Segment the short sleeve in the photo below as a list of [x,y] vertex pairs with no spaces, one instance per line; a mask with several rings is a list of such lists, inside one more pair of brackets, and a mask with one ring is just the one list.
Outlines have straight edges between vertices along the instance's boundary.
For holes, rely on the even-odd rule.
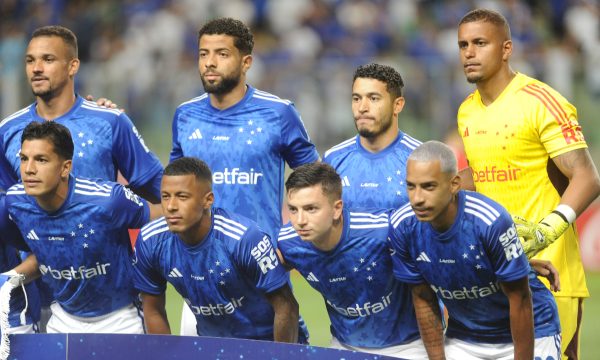
[[407,283],[416,284],[424,283],[425,281],[411,255],[407,236],[403,231],[405,223],[401,221],[395,227],[394,224],[390,224],[390,228],[389,239],[390,243],[394,277],[399,280]]
[[164,293],[166,289],[166,279],[158,272],[156,264],[155,258],[159,258],[158,254],[153,253],[158,250],[152,247],[152,241],[144,241],[140,232],[136,241],[133,257],[133,280],[135,288],[143,292],[155,295],[158,295]]
[[282,156],[292,169],[304,164],[313,162],[319,160],[319,156],[314,144],[312,144],[304,125],[299,115],[294,106],[290,104],[284,107],[282,115],[282,139],[283,143]]
[[115,184],[112,191],[111,198],[111,213],[113,225],[114,224],[119,227],[124,227],[132,229],[140,228],[149,221],[150,211],[147,201],[138,196],[131,190],[119,184]]
[[509,214],[505,210],[498,219],[488,227],[483,242],[491,262],[494,271],[499,281],[513,281],[527,276],[530,270],[528,261],[517,234],[515,226]]
[[161,182],[155,180],[161,178],[163,168],[159,160],[147,147],[141,135],[125,113],[121,113],[118,117],[114,124],[113,156],[116,160],[118,169],[128,181],[131,187],[135,188],[148,187],[147,191],[160,198],[160,189],[155,186]]
[[287,283],[288,279],[286,271],[279,261],[276,252],[276,242],[270,238],[267,234],[261,231],[255,225],[248,228],[243,237],[240,241],[236,253],[236,262],[242,271],[255,285],[259,289],[265,293],[269,293],[278,289]]

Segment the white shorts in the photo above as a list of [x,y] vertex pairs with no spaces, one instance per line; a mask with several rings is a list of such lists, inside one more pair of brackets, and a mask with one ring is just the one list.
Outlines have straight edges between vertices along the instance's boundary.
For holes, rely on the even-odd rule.
[[[506,360],[514,358],[514,348],[513,343],[494,344],[484,343],[473,343],[453,338],[446,338],[445,343],[445,353],[448,360],[456,359],[457,360],[468,360],[491,359]],[[544,359],[560,359],[561,351],[561,334],[549,336],[535,339],[534,346],[534,357]]]
[[397,345],[383,348],[369,348],[352,346],[338,342],[340,341],[333,336],[329,348],[356,351],[399,358],[406,359],[428,359],[428,357],[425,348],[421,339],[418,339],[406,344]]
[[197,332],[196,323],[197,325],[197,320],[195,316],[187,304],[184,302],[182,310],[181,322],[180,327],[180,335],[187,336],[198,336]]
[[47,325],[47,333],[111,333],[134,334],[144,334],[143,319],[139,310],[132,304],[129,305],[102,316],[86,318],[68,314],[58,303],[54,303],[50,306],[52,313]]

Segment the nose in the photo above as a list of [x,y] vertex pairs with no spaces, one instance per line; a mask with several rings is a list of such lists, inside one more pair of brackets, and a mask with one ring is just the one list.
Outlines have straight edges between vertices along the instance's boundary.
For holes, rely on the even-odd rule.
[[417,187],[411,191],[410,196],[411,203],[414,205],[422,205],[424,201],[423,192]]
[[466,58],[471,58],[475,56],[474,45],[470,44],[468,44],[464,49],[463,53]]
[[360,100],[359,99],[359,104],[358,109],[360,113],[364,113],[368,111],[369,110],[369,106],[368,99],[364,98]]
[[36,173],[35,161],[24,161],[21,165],[24,170],[25,173],[29,175],[32,175]]
[[216,58],[214,54],[207,54],[205,58],[204,59],[204,66],[207,68],[214,68],[216,65]]
[[34,60],[32,66],[32,71],[35,73],[42,73],[43,71],[43,61],[39,60]]
[[178,207],[177,201],[176,197],[173,196],[166,200],[166,209],[168,212],[172,212],[177,211]]
[[301,227],[307,224],[307,217],[305,213],[303,211],[299,210],[296,215],[296,221],[297,225],[301,226]]

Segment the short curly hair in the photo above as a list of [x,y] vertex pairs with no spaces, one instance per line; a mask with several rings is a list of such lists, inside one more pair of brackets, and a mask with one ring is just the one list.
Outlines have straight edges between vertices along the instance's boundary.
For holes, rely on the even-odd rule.
[[396,98],[403,96],[403,91],[404,83],[400,73],[390,66],[373,63],[365,65],[359,66],[356,70],[353,77],[353,84],[357,78],[369,78],[378,80],[386,84],[386,90]]
[[203,35],[227,35],[233,37],[235,47],[244,55],[248,55],[252,53],[254,42],[253,35],[248,27],[242,22],[238,20],[230,18],[218,18],[208,22],[199,30],[198,37],[198,42]]

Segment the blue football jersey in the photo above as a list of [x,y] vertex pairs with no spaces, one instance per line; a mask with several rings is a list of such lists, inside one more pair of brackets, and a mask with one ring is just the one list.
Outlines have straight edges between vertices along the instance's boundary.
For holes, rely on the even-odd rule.
[[172,161],[184,156],[196,157],[206,162],[213,172],[213,189],[216,203],[223,207],[254,220],[273,238],[282,226],[281,213],[284,190],[284,170],[286,161],[292,168],[318,160],[318,154],[310,140],[298,113],[291,102],[248,86],[244,98],[236,104],[224,110],[215,109],[211,104],[208,94],[195,98],[179,106],[175,113],[172,125],[173,143],[170,159]]
[[252,221],[242,216],[234,215],[220,208],[213,208],[211,229],[203,241],[196,246],[188,246],[175,234],[169,231],[168,226],[164,218],[153,221],[142,228],[135,245],[134,269],[135,275],[134,280],[136,288],[143,292],[157,295],[165,292],[167,280],[179,292],[196,317],[198,335],[268,340],[273,340],[273,330],[274,312],[265,295],[287,285],[290,277],[278,261],[275,251],[275,242]]
[[[5,203],[5,194],[0,192],[0,273],[6,272],[14,268],[21,262],[19,254],[19,250],[10,245],[9,241],[12,242],[22,240],[19,232],[14,223],[9,218]],[[25,314],[25,324],[31,324],[39,321],[40,315],[40,305],[38,297],[38,292],[35,282],[25,285],[27,300],[27,310]],[[26,304],[25,294],[20,286],[12,291],[9,305],[10,309],[9,316],[9,323],[11,327],[21,326],[20,315],[25,308]],[[0,288],[3,284],[4,283],[0,283]]]
[[137,296],[133,283],[131,256],[132,250],[128,232],[128,228],[139,228],[149,220],[149,208],[147,203],[122,185],[112,182],[70,177],[68,194],[64,204],[55,212],[49,213],[39,207],[34,197],[26,195],[22,184],[17,184],[8,189],[6,200],[9,214],[15,222],[28,246],[37,258],[44,282],[49,285],[56,300],[64,310],[73,315],[84,317],[93,317],[106,314],[132,303]]
[[556,305],[551,293],[537,278],[530,267],[519,240],[511,217],[505,209],[487,197],[474,192],[460,191],[458,195],[458,211],[453,227],[442,233],[435,231],[429,223],[418,221],[409,204],[399,209],[391,216],[394,274],[399,280],[411,283],[428,283],[448,309],[449,318],[446,336],[472,342],[495,343],[512,343],[508,299],[501,289],[499,283],[513,281],[529,276],[529,283],[532,291],[535,331],[536,338],[560,334],[560,328]]
[[360,143],[360,136],[356,136],[337,145],[325,152],[323,161],[334,167],[342,179],[343,190],[342,197],[346,208],[377,208],[396,209],[408,202],[405,183],[407,158],[414,149],[419,146],[421,142],[400,131],[398,136],[393,143],[384,149],[376,153],[368,152]]
[[[148,149],[138,131],[126,114],[117,110],[100,107],[94,103],[77,96],[75,104],[67,113],[54,120],[70,129],[74,144],[73,168],[72,172],[75,177],[96,178],[116,182],[118,170],[126,178],[132,188],[142,188],[160,198],[160,184],[163,168],[157,157]],[[24,128],[33,121],[46,121],[36,114],[36,102],[29,106],[4,119],[0,124],[0,187],[5,189],[20,181],[20,162],[21,136]]]
[[409,286],[395,279],[392,272],[392,262],[388,237],[389,228],[387,211],[345,211],[343,215],[343,229],[339,244],[333,250],[325,252],[318,249],[311,243],[303,241],[290,224],[281,229],[278,240],[278,247],[287,265],[294,268],[323,296],[330,319],[332,335],[344,344],[361,347],[380,348],[403,344],[419,338],[419,333]]

